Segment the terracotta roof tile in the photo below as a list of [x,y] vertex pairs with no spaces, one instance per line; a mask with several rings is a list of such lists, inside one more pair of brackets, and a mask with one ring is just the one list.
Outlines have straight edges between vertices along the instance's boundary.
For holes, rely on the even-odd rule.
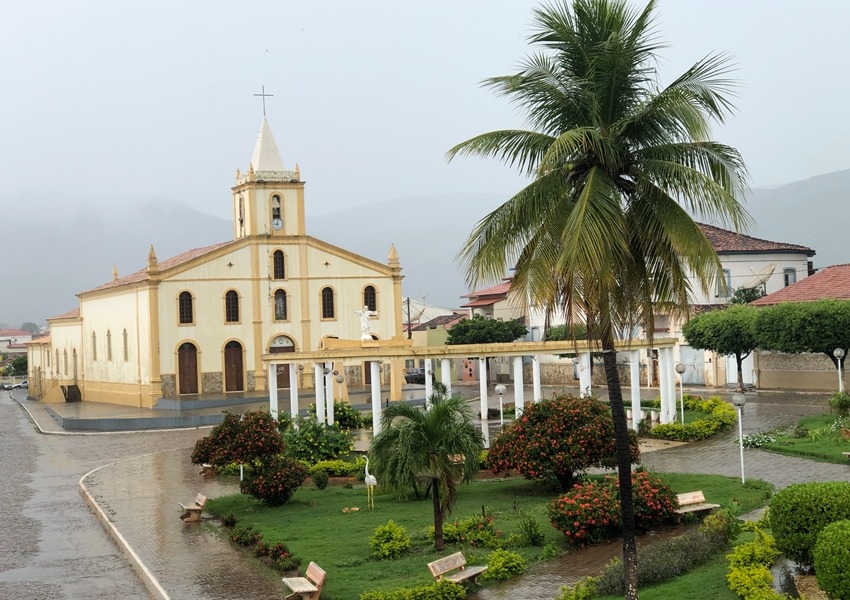
[[441,315],[421,324],[414,326],[413,331],[422,331],[435,328],[442,325],[448,329],[457,322],[468,317],[466,314],[452,314],[450,315]]
[[764,297],[749,303],[754,306],[763,306],[777,304],[781,302],[802,302],[826,299],[850,299],[850,264],[842,264],[827,267],[814,274]]
[[[176,267],[196,258],[200,257],[226,245],[234,243],[233,241],[228,241],[208,246],[189,250],[170,258],[158,262],[158,267],[160,271],[164,271]],[[139,282],[148,280],[147,266],[129,275],[122,277],[81,293],[94,292],[121,286],[126,284]]]
[[0,329],[0,336],[30,336],[33,334],[29,331],[20,329]]
[[769,241],[734,232],[709,225],[700,223],[699,227],[717,253],[752,253],[781,252],[804,253],[808,256],[815,256],[815,251],[810,248],[800,245]]
[[469,308],[485,306],[490,306],[500,301],[503,298],[495,297],[491,297],[489,298],[485,298],[474,300],[468,303],[461,305],[461,308]]
[[491,287],[476,291],[461,297],[472,298],[480,298],[484,296],[505,296],[508,292],[511,285],[512,279],[508,279],[507,281]]
[[78,307],[65,313],[49,318],[48,320],[56,319],[73,318],[78,318],[80,315],[80,308]]

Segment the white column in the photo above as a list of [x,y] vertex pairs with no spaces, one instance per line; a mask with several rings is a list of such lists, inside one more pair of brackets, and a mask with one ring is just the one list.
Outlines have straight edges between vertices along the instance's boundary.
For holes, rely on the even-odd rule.
[[591,395],[591,357],[590,352],[583,352],[578,355],[579,365],[578,369],[579,373],[579,393],[580,397],[587,397]]
[[523,371],[522,356],[515,356],[513,359],[513,367],[514,391],[515,413],[516,419],[520,417],[524,409],[524,392]]
[[290,400],[290,412],[293,419],[299,414],[299,401],[298,378],[298,365],[292,362],[289,366]]
[[372,414],[373,438],[381,432],[381,389],[379,363],[376,361],[370,361],[371,388],[372,404]]
[[535,403],[539,403],[542,399],[542,394],[540,370],[540,366],[539,355],[533,355],[532,358],[533,391],[533,399]]
[[451,360],[444,357],[441,361],[441,380],[443,384],[446,388],[448,394],[450,397],[452,393],[451,386]]
[[486,357],[479,357],[479,380],[480,408],[482,432],[485,448],[490,448],[488,411],[488,397],[487,364]]
[[327,425],[334,425],[334,387],[333,362],[328,362],[324,365],[327,372],[325,375],[325,393]]
[[433,393],[432,372],[432,359],[424,359],[425,379],[425,391],[426,407],[429,406],[430,397]]
[[486,357],[479,357],[479,382],[480,404],[482,419],[487,419],[488,397],[488,383],[487,362]]
[[659,394],[661,401],[660,420],[662,423],[666,423],[666,417],[668,409],[669,400],[667,396],[666,375],[666,370],[665,349],[659,347],[658,351],[659,383]]
[[677,403],[676,384],[676,378],[674,354],[674,348],[667,348],[667,376],[668,374],[667,382],[669,405],[669,422],[676,422]]
[[271,415],[274,420],[277,420],[278,416],[278,400],[277,377],[277,365],[271,362],[268,366],[268,374],[269,406],[269,410]]
[[637,432],[640,419],[640,350],[631,350],[629,355],[630,371],[630,384],[632,411],[632,428]]
[[324,382],[323,365],[317,362],[314,366],[314,378],[316,418],[319,423],[325,423],[324,400]]

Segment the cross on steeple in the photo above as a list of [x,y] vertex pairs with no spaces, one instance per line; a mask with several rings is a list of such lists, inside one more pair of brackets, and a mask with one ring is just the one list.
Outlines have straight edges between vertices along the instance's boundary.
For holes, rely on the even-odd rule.
[[258,94],[254,94],[252,95],[262,97],[263,107],[263,112],[264,118],[266,115],[265,97],[273,97],[273,94],[267,94],[265,93],[264,84],[262,87],[261,85],[262,93]]

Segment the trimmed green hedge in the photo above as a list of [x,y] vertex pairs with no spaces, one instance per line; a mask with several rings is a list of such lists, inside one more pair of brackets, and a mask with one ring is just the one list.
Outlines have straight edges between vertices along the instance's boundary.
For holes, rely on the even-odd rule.
[[360,595],[359,600],[463,600],[466,596],[466,591],[463,585],[445,580],[436,583],[407,588],[401,588],[387,592],[379,590],[369,591]]
[[792,485],[778,492],[771,500],[769,516],[770,527],[775,537],[778,549],[789,558],[802,565],[813,565],[812,554],[818,535],[824,527],[834,522],[850,518],[850,482],[841,481],[815,482]]
[[850,520],[842,520],[828,525],[819,533],[813,553],[816,577],[821,588],[832,598],[850,598],[850,570],[847,565],[850,560]]
[[720,432],[729,430],[735,424],[737,417],[736,409],[717,395],[706,400],[698,396],[686,395],[684,399],[685,408],[688,410],[706,413],[705,417],[686,424],[674,423],[661,424],[652,429],[649,435],[652,437],[677,441],[694,441],[706,439]]

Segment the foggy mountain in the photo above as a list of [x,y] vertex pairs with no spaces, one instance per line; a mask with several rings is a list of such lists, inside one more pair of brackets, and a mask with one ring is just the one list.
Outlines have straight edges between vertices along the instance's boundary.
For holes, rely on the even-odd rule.
[[[43,324],[46,319],[77,307],[74,294],[110,281],[114,263],[121,277],[144,267],[152,243],[160,261],[186,250],[232,239],[232,221],[203,213],[172,201],[158,200],[142,204],[118,203],[104,207],[64,200],[58,203],[34,197],[13,198],[0,196],[0,205],[4,206],[3,257],[0,278],[5,292],[0,300],[0,321],[16,328],[25,320]],[[401,198],[312,217],[307,203],[307,230],[310,235],[385,264],[391,243],[395,245],[404,271],[403,293],[444,307],[458,307],[468,290],[454,258],[477,221],[506,198],[487,194],[459,194]],[[850,169],[768,189],[754,189],[745,205],[757,223],[749,234],[759,238],[809,246],[817,252],[813,262],[817,268],[850,261],[850,252],[845,247],[847,215],[843,196],[850,187]]]

